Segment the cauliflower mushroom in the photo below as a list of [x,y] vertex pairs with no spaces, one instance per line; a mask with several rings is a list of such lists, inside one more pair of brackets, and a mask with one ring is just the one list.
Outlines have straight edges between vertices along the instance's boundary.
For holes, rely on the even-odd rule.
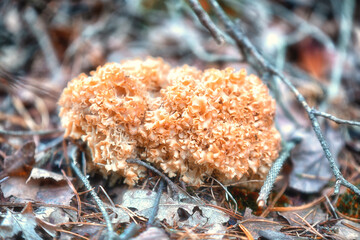
[[185,182],[197,185],[201,184],[207,175],[211,175],[224,182],[229,182],[244,179],[264,179],[273,161],[277,158],[280,147],[280,135],[274,126],[275,102],[269,94],[268,89],[256,75],[248,75],[244,69],[239,71],[229,68],[223,70],[209,69],[202,71],[186,65],[178,68],[172,68],[160,58],[149,58],[145,60],[130,60],[119,63],[108,63],[87,75],[83,74],[69,82],[59,99],[61,123],[66,130],[65,137],[84,140],[90,148],[93,162],[102,169],[115,172],[124,177],[127,184],[134,185],[140,177],[145,176],[145,169],[138,165],[125,163],[127,158],[138,158],[146,161],[161,169],[170,177],[179,176]]

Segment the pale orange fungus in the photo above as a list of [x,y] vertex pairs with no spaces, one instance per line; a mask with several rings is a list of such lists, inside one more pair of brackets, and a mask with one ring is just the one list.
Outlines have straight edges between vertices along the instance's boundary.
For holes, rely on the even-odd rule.
[[201,71],[193,67],[185,66],[171,69],[162,59],[149,58],[144,61],[140,60],[131,60],[120,63],[108,63],[87,75],[83,74],[72,80],[64,90],[59,102],[61,108],[60,115],[63,126],[66,130],[65,136],[85,141],[91,150],[93,162],[101,168],[116,172],[124,177],[127,184],[134,185],[145,173],[145,169],[134,164],[126,164],[126,158],[138,158],[151,163],[171,177],[180,176],[183,181],[193,184],[201,184],[206,175],[211,175],[224,182],[246,179],[264,179],[273,161],[277,158],[280,145],[280,136],[273,123],[275,111],[275,102],[268,93],[268,89],[256,75],[247,75],[245,70],[236,71],[230,68],[224,70],[212,69]]

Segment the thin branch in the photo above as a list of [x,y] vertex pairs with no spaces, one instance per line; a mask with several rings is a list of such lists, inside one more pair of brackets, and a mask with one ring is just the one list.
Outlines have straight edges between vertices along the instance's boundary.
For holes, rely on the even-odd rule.
[[222,44],[225,42],[224,37],[221,32],[217,27],[212,21],[207,13],[202,7],[198,1],[199,0],[189,0],[189,4],[201,23],[210,33],[216,41],[218,44]]
[[18,131],[6,130],[0,129],[0,135],[15,136],[20,136],[18,137],[27,136],[32,136],[37,135],[41,136],[54,134],[57,133],[62,133],[65,131],[62,129],[55,129],[47,130],[29,131]]
[[181,188],[175,184],[164,174],[154,167],[149,164],[142,161],[138,159],[127,159],[126,162],[128,163],[137,164],[143,166],[159,175],[160,176],[165,180],[170,187],[172,191],[177,192],[179,192],[179,188]]
[[339,218],[338,214],[337,214],[335,209],[333,205],[326,194],[322,195],[325,197],[327,203],[330,207],[332,213],[335,218],[335,219],[339,219]]
[[78,208],[78,222],[80,218],[81,221],[83,221],[81,214],[82,213],[82,209],[81,200],[79,195],[76,189],[70,180],[67,176],[64,170],[62,168],[61,171],[68,185],[75,195],[76,197]]
[[295,95],[297,99],[301,104],[306,111],[311,122],[314,131],[318,139],[333,172],[337,180],[335,186],[335,195],[339,192],[340,185],[343,185],[350,189],[360,196],[360,190],[355,186],[346,180],[341,173],[330,151],[329,146],[324,137],[319,124],[314,113],[313,113],[312,109],[308,104],[305,99],[301,94],[290,81],[263,57],[254,46],[242,31],[238,28],[233,23],[226,14],[220,6],[216,0],[209,0],[217,15],[226,28],[226,30],[229,34],[234,40],[239,49],[243,54],[243,55],[249,62],[254,61],[253,66],[259,66],[257,71],[265,72],[270,74],[280,79]]
[[219,181],[215,178],[211,176],[209,177],[211,178],[217,182],[225,191],[226,193],[231,199],[234,203],[235,206],[234,213],[237,214],[238,205],[237,202],[230,192],[228,190],[226,186],[225,186]]
[[356,121],[348,120],[344,120],[336,117],[330,114],[323,112],[317,110],[313,108],[312,111],[314,115],[323,117],[333,121],[339,124],[345,124],[349,125],[360,126],[360,122]]
[[149,218],[147,225],[153,225],[155,220],[155,218],[157,214],[158,213],[160,200],[164,189],[164,180],[162,179],[161,178],[157,193],[155,201],[153,207],[153,209]]
[[84,184],[87,190],[89,190],[91,195],[95,201],[98,207],[102,214],[106,224],[108,233],[108,239],[115,239],[119,236],[114,232],[110,218],[105,208],[103,203],[94,190],[90,184],[90,183],[87,178],[83,175],[81,171],[77,165],[75,158],[73,156],[69,156],[73,159],[70,162],[72,168],[76,174]]

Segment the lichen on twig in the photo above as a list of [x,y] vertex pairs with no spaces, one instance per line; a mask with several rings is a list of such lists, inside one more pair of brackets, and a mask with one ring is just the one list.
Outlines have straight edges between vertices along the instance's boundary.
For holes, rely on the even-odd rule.
[[203,10],[198,0],[189,0],[189,3],[191,7],[196,14],[199,20],[209,31],[218,44],[222,44],[226,41],[225,40],[222,34],[215,24],[211,21],[209,15],[204,11]]

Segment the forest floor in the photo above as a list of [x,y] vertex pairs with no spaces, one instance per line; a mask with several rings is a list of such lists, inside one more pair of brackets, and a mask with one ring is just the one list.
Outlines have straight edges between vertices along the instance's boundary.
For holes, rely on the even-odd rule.
[[[56,1],[52,0],[16,1],[0,1],[0,235],[1,239],[109,239],[111,234],[117,239],[360,239],[360,197],[344,186],[334,172],[308,116],[315,113],[330,151],[344,178],[354,185],[360,186],[360,126],[360,80],[360,4],[352,0],[342,1],[320,0],[275,1],[223,0],[218,2],[234,24],[232,29],[227,28],[209,1],[201,0],[200,4],[217,26],[212,33],[199,20],[190,4],[198,1],[155,0],[113,1]],[[277,103],[276,126],[282,136],[284,146],[297,136],[297,142],[278,177],[266,205],[259,208],[259,189],[244,181],[225,185],[210,176],[202,185],[196,187],[185,184],[175,177],[171,181],[185,191],[173,193],[168,185],[164,189],[159,186],[161,177],[149,169],[146,176],[130,189],[121,178],[105,178],[85,163],[86,144],[63,137],[64,131],[61,125],[58,101],[62,91],[70,80],[82,73],[88,74],[105,63],[137,58],[143,59],[148,56],[160,57],[173,66],[191,65],[199,69],[232,67],[237,70],[244,68],[250,73],[257,74],[268,86]],[[307,112],[302,103],[283,81],[281,76],[287,79],[304,97],[311,110]],[[246,37],[236,38],[230,34],[235,28]],[[76,172],[76,165],[89,176],[81,178]],[[263,66],[256,53],[269,60]],[[245,38],[250,40],[251,48],[246,49]],[[78,165],[71,163],[77,157]],[[152,211],[158,205],[158,211]]]

